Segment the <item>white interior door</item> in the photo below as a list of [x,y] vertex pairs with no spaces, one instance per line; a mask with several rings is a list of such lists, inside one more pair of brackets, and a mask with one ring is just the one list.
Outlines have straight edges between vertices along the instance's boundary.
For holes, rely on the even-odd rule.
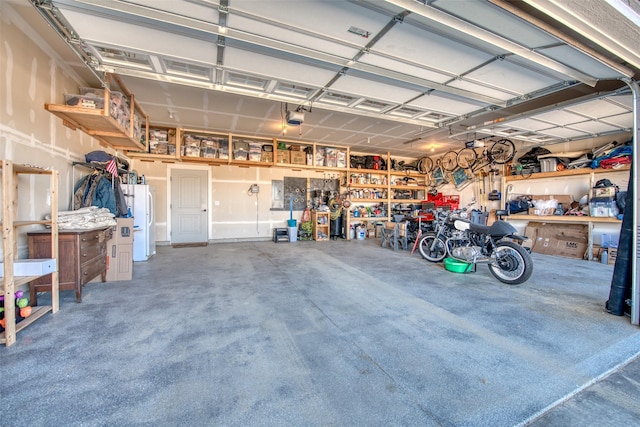
[[206,170],[172,169],[171,176],[171,243],[200,243],[208,241],[207,214],[208,199],[207,194],[207,180],[208,174]]

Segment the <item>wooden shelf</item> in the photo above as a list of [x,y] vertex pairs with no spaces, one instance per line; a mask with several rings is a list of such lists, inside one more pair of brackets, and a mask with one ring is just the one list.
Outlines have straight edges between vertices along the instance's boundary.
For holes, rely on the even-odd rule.
[[374,169],[354,168],[350,168],[350,172],[352,173],[356,173],[377,174],[381,174],[386,175],[390,172],[389,171],[385,169]]
[[330,212],[321,212],[313,210],[312,213],[313,235],[312,233],[313,240],[318,241],[328,241],[330,238]]
[[396,176],[421,177],[423,178],[427,175],[416,171],[403,171],[391,170],[390,172],[389,170],[389,175]]
[[387,203],[389,199],[385,198],[350,198],[349,200],[353,203],[359,203],[357,202],[364,203]]
[[[356,180],[358,176],[367,175],[364,179],[369,180],[371,176],[379,178],[382,182],[377,184],[350,182],[342,187],[346,189],[350,194],[348,200],[354,203],[385,203],[388,207],[387,216],[381,217],[356,217],[351,215],[347,216],[346,224],[346,228],[350,228],[350,224],[354,222],[381,221],[389,221],[391,217],[391,204],[421,204],[426,195],[429,188],[424,182],[426,175],[415,171],[402,171],[382,169],[370,169],[352,168],[348,167],[346,173],[347,180]],[[352,197],[356,191],[355,195],[361,195],[357,190],[364,189],[382,190],[386,197],[378,198],[360,198]],[[394,198],[396,189],[411,192],[410,197],[417,197],[421,195],[415,192],[424,192],[424,197],[417,199],[413,198],[409,199],[402,199]],[[401,181],[405,177],[418,178],[409,185],[400,184],[396,184],[396,181]],[[386,159],[386,165],[391,165],[391,155],[387,152],[386,156],[380,156]]]
[[[112,95],[108,89],[95,89],[104,93],[103,100],[104,104],[103,108],[87,108],[80,106],[64,105],[45,103],[44,108],[61,119],[64,125],[74,130],[78,129],[95,138],[103,144],[117,150],[138,151],[147,151],[146,143],[139,141],[143,137],[142,130],[147,133],[148,125],[148,117],[137,104],[133,95],[128,91],[119,77],[115,75],[107,74],[107,81],[115,84],[114,89],[119,89],[128,102],[129,115],[124,125],[110,115]],[[140,121],[136,127],[136,118]]]
[[[16,333],[29,325],[48,312],[56,313],[59,307],[58,254],[58,229],[57,225],[58,203],[58,172],[24,165],[15,165],[10,161],[2,160],[0,170],[2,177],[2,225],[0,229],[2,233],[3,247],[4,276],[0,287],[6,303],[4,312],[5,324],[5,330],[0,336],[0,342],[8,346],[16,342]],[[18,257],[17,241],[18,237],[16,232],[18,228],[27,225],[49,225],[51,235],[55,237],[50,244],[50,257],[56,261],[56,268],[52,273],[48,273],[51,277],[51,287],[52,291],[51,306],[43,307],[32,307],[32,314],[16,325],[15,321],[16,315],[15,298],[16,288],[30,282],[42,276],[15,276],[13,266]],[[19,174],[49,175],[49,189],[51,197],[50,220],[16,220],[20,190]]]
[[181,160],[178,156],[174,155],[155,154],[143,152],[127,151],[127,157],[136,159],[154,161],[166,161],[175,162]]
[[624,171],[628,171],[630,168],[627,164],[626,166],[616,169],[606,169],[600,168],[594,169],[590,168],[568,169],[563,171],[545,172],[535,173],[528,176],[516,175],[510,175],[505,177],[505,181],[509,182],[512,181],[517,181],[531,179],[545,179],[559,177],[594,174],[607,173],[612,173]]
[[389,187],[390,189],[409,190],[423,190],[427,187],[426,186],[414,185],[390,185]]
[[[570,215],[549,215],[545,216],[525,214],[514,214],[503,218],[508,221],[544,222],[549,223],[582,224],[587,225],[587,236],[588,240],[587,259],[592,261],[593,257],[593,229],[596,224],[609,224],[620,225],[622,221],[611,217],[576,216]],[[627,165],[617,169],[605,169],[601,168],[595,169],[590,168],[568,169],[563,171],[543,172],[533,174],[527,177],[516,175],[504,176],[502,179],[502,193],[505,194],[507,183],[514,182],[514,185],[523,184],[528,180],[556,179],[570,177],[582,177],[589,182],[588,186],[592,188],[595,183],[597,174],[601,174],[621,172],[628,172],[631,168]]]
[[383,184],[359,184],[351,183],[346,186],[348,188],[360,189],[359,188],[380,189],[387,189],[389,185]]
[[[270,167],[275,166],[273,162],[251,161],[236,160],[232,160],[228,163],[233,166],[246,167]],[[216,159],[211,159],[214,160]]]
[[391,203],[400,204],[406,204],[421,203],[426,199],[391,199]]
[[[35,280],[42,276],[14,276],[14,287],[18,287],[25,284],[29,283],[34,280]],[[4,284],[0,282],[0,291],[4,292]]]
[[202,157],[186,156],[179,156],[179,160],[183,162],[189,162],[200,163],[211,164],[226,165],[230,164],[229,159],[209,158]]
[[145,150],[144,144],[130,137],[125,129],[120,126],[120,124],[103,110],[93,109],[52,104],[45,104],[45,109],[62,119],[65,125],[75,130],[76,128],[81,130],[89,135],[94,137],[103,143],[115,149],[126,150]]
[[616,218],[606,217],[578,216],[568,215],[548,215],[544,216],[540,215],[514,214],[503,218],[508,221],[522,220],[526,221],[547,222],[581,223],[612,223],[621,224],[621,221]]
[[[15,325],[15,333],[19,332],[52,310],[52,306],[36,306],[32,307],[32,311],[31,315]],[[7,340],[5,336],[5,332],[0,332],[0,343],[7,344]]]

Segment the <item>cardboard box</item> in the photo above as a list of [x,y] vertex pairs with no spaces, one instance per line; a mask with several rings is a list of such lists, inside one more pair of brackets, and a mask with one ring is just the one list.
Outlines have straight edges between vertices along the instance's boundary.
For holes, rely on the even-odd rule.
[[113,227],[113,233],[112,238],[107,241],[106,252],[107,250],[107,263],[106,282],[112,281],[131,280],[132,278],[133,262],[132,258],[133,254],[133,235],[134,231],[133,224],[133,218],[116,218],[117,225]]
[[609,248],[608,251],[608,264],[611,265],[615,265],[616,260],[617,256],[618,250],[617,248]]
[[523,242],[522,246],[526,248],[530,248],[532,251],[536,243],[538,235],[538,231],[537,224],[540,223],[530,222],[525,228],[525,235],[528,239]]
[[[123,244],[107,243],[107,263],[106,282],[116,281],[132,280],[133,264],[133,243],[131,242]],[[113,238],[108,242],[114,242]]]
[[588,241],[587,237],[579,236],[571,236],[561,235],[557,237],[554,255],[580,259],[584,259],[586,253],[588,248]]
[[279,164],[286,164],[290,163],[290,153],[292,153],[288,150],[284,150],[278,149],[277,152],[277,161],[275,161]]
[[261,154],[261,162],[273,163],[273,152],[269,152],[263,151]]
[[525,230],[525,234],[530,237],[535,236],[535,240],[532,247],[532,251],[536,253],[569,257],[574,258],[583,259],[588,247],[588,225],[584,224],[553,224],[541,222],[530,222]]
[[[55,259],[26,259],[22,260],[16,260],[13,264],[14,271],[13,276],[42,276],[56,271],[57,264]],[[0,263],[0,277],[4,277],[4,263]]]
[[108,244],[124,244],[133,242],[133,218],[116,218],[117,226],[112,227],[113,231],[112,238],[108,242]]
[[290,163],[292,164],[305,165],[306,163],[306,153],[302,151],[290,151]]

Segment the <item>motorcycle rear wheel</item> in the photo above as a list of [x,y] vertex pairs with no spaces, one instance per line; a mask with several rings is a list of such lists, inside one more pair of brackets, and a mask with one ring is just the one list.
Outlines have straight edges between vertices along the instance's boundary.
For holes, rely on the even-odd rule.
[[491,274],[500,281],[509,285],[516,285],[521,284],[529,279],[533,271],[533,262],[529,253],[521,246],[513,242],[505,241],[497,244],[495,249],[496,261],[488,265]]
[[418,246],[419,251],[422,257],[429,261],[434,262],[439,262],[443,260],[446,256],[446,245],[444,241],[440,238],[433,234],[425,234],[420,240]]

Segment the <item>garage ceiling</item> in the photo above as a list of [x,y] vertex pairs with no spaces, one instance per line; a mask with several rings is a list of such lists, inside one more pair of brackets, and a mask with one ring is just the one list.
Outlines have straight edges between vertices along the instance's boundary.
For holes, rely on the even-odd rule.
[[[287,128],[286,138],[349,146],[358,151],[414,157],[461,148],[464,140],[494,134],[537,145],[629,132],[633,125],[632,96],[623,79],[635,79],[640,63],[637,52],[640,36],[635,2],[534,0],[516,2],[443,0],[335,1],[319,0],[131,0],[29,0],[83,61],[80,66],[94,70],[94,85],[104,72],[119,73],[155,124],[226,131],[248,135],[282,137],[283,126]],[[287,125],[286,112],[297,110],[305,115],[302,126]]]

